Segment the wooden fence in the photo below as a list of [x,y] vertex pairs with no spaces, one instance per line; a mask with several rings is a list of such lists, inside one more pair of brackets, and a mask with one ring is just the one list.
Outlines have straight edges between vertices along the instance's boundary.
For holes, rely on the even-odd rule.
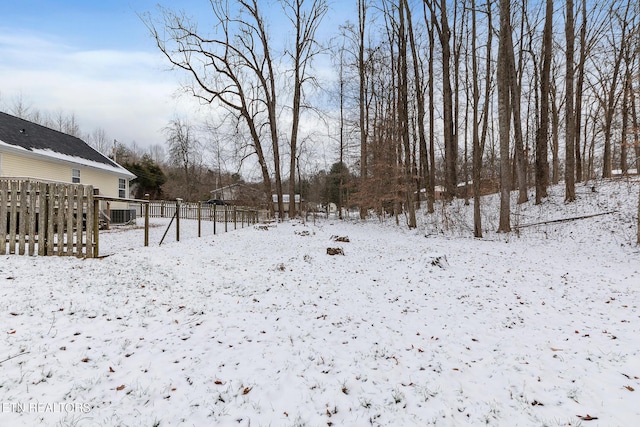
[[[148,204],[149,217],[160,218],[168,218],[189,219],[201,221],[211,221],[214,225],[214,234],[216,231],[216,223],[223,223],[226,232],[231,225],[235,229],[249,225],[254,224],[258,222],[258,210],[250,208],[226,205],[215,205],[205,204],[198,202],[183,202],[179,199],[175,201],[150,201]],[[142,215],[143,206],[136,204],[130,204],[130,208],[135,208],[138,214]],[[180,215],[175,215],[177,210]]]
[[49,255],[87,257],[93,257],[96,253],[97,229],[94,225],[95,217],[94,188],[88,185],[58,183],[19,179],[1,178],[0,183],[0,224],[3,237],[0,241],[0,255],[8,254]]

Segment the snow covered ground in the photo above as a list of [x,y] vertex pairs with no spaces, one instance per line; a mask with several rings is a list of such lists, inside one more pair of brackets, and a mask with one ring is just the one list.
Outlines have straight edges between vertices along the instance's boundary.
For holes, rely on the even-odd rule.
[[[467,426],[632,426],[640,421],[640,249],[635,243],[638,182],[616,181],[578,187],[578,202],[565,206],[561,188],[555,188],[543,206],[512,206],[516,225],[616,211],[592,218],[525,227],[518,233],[496,235],[497,199],[488,197],[483,207],[485,239],[472,239],[471,207],[459,201],[430,215],[421,215],[417,231],[394,225],[396,220],[288,222],[250,227],[215,236],[206,228],[198,239],[192,222],[182,221],[180,243],[171,228],[162,246],[157,246],[168,222],[154,219],[150,247],[144,248],[141,228],[118,229],[100,234],[103,259],[0,256],[0,426],[62,425],[83,426]],[[327,256],[327,248],[342,248],[344,255]]]

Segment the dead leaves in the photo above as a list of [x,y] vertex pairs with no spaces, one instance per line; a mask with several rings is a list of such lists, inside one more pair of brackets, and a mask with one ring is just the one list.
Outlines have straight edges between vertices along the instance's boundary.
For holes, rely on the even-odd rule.
[[333,248],[329,247],[328,249],[327,247],[326,253],[329,255],[343,255],[344,257],[344,252],[342,248]]
[[584,421],[598,420],[598,417],[593,417],[588,414],[584,416],[580,415],[577,415],[577,417]]
[[123,383],[122,385],[121,385],[117,387],[116,386],[116,391],[120,391],[124,390],[125,386]]

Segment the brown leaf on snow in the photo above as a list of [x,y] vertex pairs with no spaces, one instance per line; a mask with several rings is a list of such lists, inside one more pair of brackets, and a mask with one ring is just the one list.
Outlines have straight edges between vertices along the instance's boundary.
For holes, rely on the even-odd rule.
[[249,393],[252,389],[252,387],[245,387],[242,394],[245,395]]
[[219,385],[223,385],[224,383],[222,381],[218,380],[217,379],[214,383],[214,384]]
[[588,414],[584,416],[578,415],[577,416],[577,417],[585,421],[597,420],[599,418],[597,417],[593,417]]
[[7,334],[15,334],[16,332],[16,330],[12,330],[12,331],[7,332]]
[[626,386],[623,388],[627,388],[626,389],[633,392],[634,391],[636,390],[632,387],[630,386]]
[[125,387],[124,383],[123,385],[121,385],[117,387],[116,388],[117,391],[119,391],[123,390]]
[[551,347],[550,349],[555,352],[556,351],[562,351],[562,349],[558,348]]
[[116,371],[111,367],[109,367],[109,371],[110,373],[114,373]]

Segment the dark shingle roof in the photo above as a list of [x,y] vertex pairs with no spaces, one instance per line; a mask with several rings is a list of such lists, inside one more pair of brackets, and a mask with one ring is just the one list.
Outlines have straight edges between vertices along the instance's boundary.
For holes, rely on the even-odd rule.
[[65,155],[77,157],[111,166],[117,168],[122,168],[111,160],[91,147],[81,139],[37,124],[2,112],[0,112],[0,141],[12,145],[26,149],[31,151],[35,150],[48,150]]

